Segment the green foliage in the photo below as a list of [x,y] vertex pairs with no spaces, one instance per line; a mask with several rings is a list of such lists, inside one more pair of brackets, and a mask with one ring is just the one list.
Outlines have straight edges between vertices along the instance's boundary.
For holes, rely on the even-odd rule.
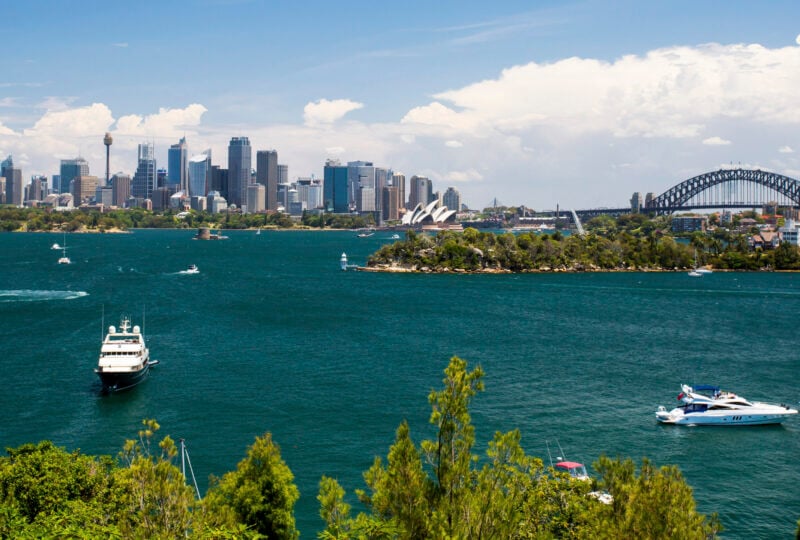
[[237,470],[225,474],[221,480],[212,479],[212,486],[205,497],[204,506],[207,522],[214,525],[233,526],[238,523],[243,523],[257,532],[270,538],[293,539],[300,535],[295,526],[294,505],[299,496],[292,472],[281,458],[279,448],[272,440],[271,434],[267,433],[263,436],[257,437],[253,445],[248,448],[247,455],[237,466]]
[[468,371],[465,361],[453,356],[445,372],[444,388],[429,395],[432,412],[430,420],[437,437],[422,442],[418,450],[411,439],[408,424],[404,421],[398,429],[385,464],[378,457],[364,476],[368,491],[356,491],[367,511],[351,517],[345,491],[335,480],[323,476],[319,492],[320,514],[327,526],[318,536],[323,539],[386,538],[408,539],[425,538],[608,538],[713,538],[721,529],[715,515],[708,519],[696,512],[691,491],[675,467],[655,468],[645,459],[638,477],[631,461],[615,462],[603,457],[596,466],[604,474],[600,486],[614,495],[614,505],[605,505],[589,494],[593,483],[573,480],[566,474],[544,469],[541,459],[528,456],[522,448],[520,432],[496,433],[482,460],[472,452],[475,440],[469,409],[472,400],[483,388],[481,367]]
[[128,466],[115,470],[114,478],[122,491],[120,496],[125,512],[121,520],[120,527],[125,535],[151,537],[177,537],[185,534],[191,523],[191,511],[194,501],[192,489],[186,485],[184,476],[173,462],[178,450],[173,441],[168,435],[153,448],[152,438],[160,427],[155,420],[143,420],[144,429],[140,430],[138,440],[127,440],[120,455],[121,461]]
[[715,514],[709,518],[697,513],[691,488],[685,483],[679,470],[673,466],[656,467],[648,460],[644,458],[638,476],[631,460],[620,461],[601,456],[595,464],[602,477],[600,484],[614,497],[613,504],[600,510],[600,528],[605,538],[626,538],[659,539],[664,538],[704,540],[715,536],[722,528]]

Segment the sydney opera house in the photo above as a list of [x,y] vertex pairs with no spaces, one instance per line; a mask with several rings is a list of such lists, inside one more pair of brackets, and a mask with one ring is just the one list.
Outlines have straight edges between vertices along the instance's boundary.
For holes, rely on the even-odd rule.
[[441,200],[437,199],[423,207],[422,203],[417,204],[413,209],[409,210],[402,216],[401,225],[405,227],[420,228],[453,228],[458,225],[455,222],[456,210],[450,210],[445,206],[441,205]]

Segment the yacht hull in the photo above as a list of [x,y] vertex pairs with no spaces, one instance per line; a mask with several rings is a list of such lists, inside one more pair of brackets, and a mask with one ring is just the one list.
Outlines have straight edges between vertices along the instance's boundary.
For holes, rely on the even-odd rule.
[[146,362],[141,370],[125,372],[113,371],[101,371],[99,368],[95,370],[103,386],[103,391],[113,392],[122,391],[133,387],[145,380],[149,372],[149,363]]
[[788,417],[797,414],[797,410],[787,409],[781,411],[758,413],[753,412],[733,414],[724,414],[694,413],[684,414],[679,408],[672,411],[658,411],[655,416],[660,423],[680,425],[732,426],[768,425],[781,423]]

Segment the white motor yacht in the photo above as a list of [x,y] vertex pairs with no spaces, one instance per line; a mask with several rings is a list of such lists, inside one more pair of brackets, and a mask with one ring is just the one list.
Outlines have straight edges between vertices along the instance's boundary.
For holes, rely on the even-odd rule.
[[149,367],[159,362],[149,358],[149,350],[144,343],[144,336],[139,326],[133,326],[132,330],[129,317],[122,317],[119,329],[110,326],[102,344],[97,367],[95,371],[101,380],[104,391],[118,391],[132,387],[143,381],[148,373]]
[[656,412],[657,421],[667,424],[729,426],[777,424],[783,422],[787,417],[797,414],[797,410],[783,404],[779,405],[760,402],[751,402],[744,398],[733,393],[721,391],[718,386],[702,385],[692,387],[684,384],[678,398],[683,404],[669,411],[664,406],[660,406]]

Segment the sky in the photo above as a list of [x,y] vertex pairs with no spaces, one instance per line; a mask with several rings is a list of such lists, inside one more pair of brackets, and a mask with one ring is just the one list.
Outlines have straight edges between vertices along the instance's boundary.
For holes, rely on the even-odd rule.
[[685,179],[727,166],[757,167],[800,179],[800,1],[689,1],[407,0],[403,2],[240,0],[177,0],[118,2],[28,0],[3,6],[3,53],[0,57],[0,156],[12,155],[26,182],[34,175],[57,175],[60,160],[84,156],[93,175],[105,176],[104,133],[112,133],[111,172],[135,172],[138,143],[153,142],[159,167],[166,167],[167,148],[185,135],[192,155],[211,148],[213,164],[227,167],[227,145],[232,136],[247,136],[255,150],[276,149],[291,178],[323,175],[325,159],[364,160],[406,175],[429,176],[436,190],[459,189],[464,203],[478,209],[497,204],[538,209],[626,207],[633,192],[660,194]]

